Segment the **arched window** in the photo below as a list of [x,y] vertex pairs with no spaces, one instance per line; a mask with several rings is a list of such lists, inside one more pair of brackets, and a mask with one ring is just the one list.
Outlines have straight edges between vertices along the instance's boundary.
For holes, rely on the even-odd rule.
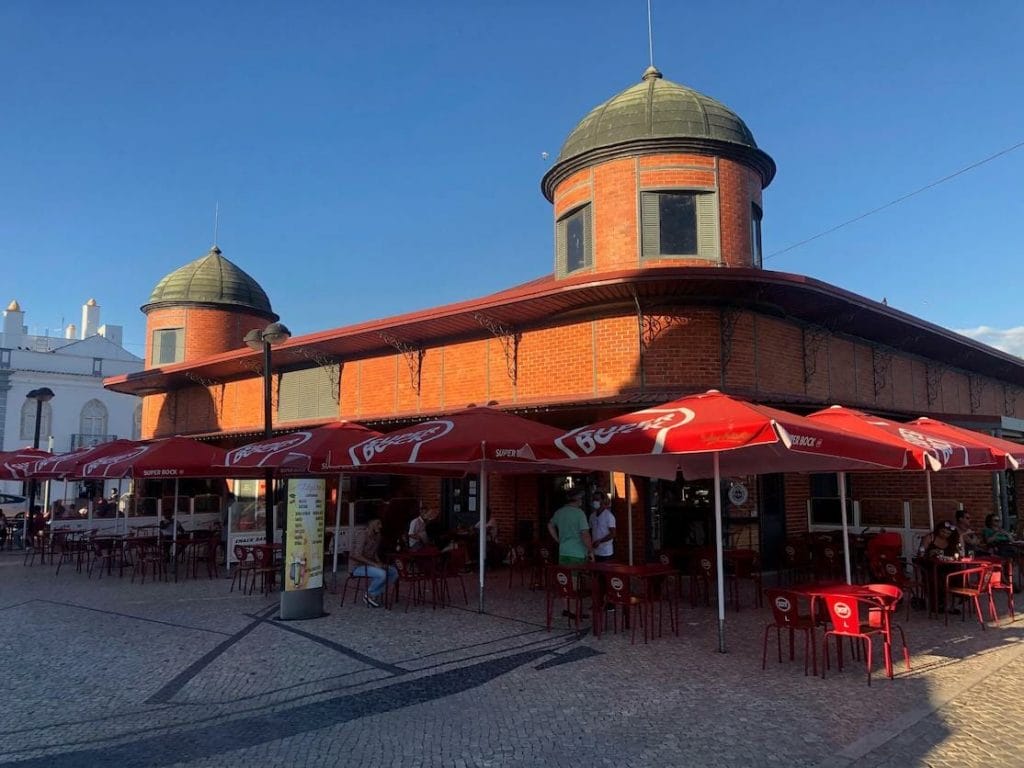
[[[35,422],[37,406],[37,402],[33,399],[26,399],[22,406],[21,417],[21,430],[20,439],[30,441],[34,439]],[[52,407],[50,402],[44,402],[42,406],[40,432],[40,441],[45,446],[46,439],[51,435],[52,413]]]
[[141,439],[142,416],[142,403],[140,401],[134,409],[133,417],[132,434],[131,439],[137,440]]
[[83,406],[80,417],[80,434],[87,436],[96,436],[107,435],[108,412],[106,407],[100,400],[94,399],[89,401]]

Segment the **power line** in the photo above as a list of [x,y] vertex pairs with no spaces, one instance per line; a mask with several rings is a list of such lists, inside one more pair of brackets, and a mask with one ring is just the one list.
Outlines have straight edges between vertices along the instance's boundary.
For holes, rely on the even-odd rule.
[[906,200],[954,178],[1024,146],[1024,140],[987,157],[893,200],[834,226],[826,230],[765,256],[764,260],[770,259],[800,247]]

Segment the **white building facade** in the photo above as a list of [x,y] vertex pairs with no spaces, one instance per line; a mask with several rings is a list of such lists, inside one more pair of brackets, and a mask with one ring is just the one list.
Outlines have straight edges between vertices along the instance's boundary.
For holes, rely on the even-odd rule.
[[[122,347],[123,332],[121,326],[100,325],[100,306],[91,298],[83,307],[80,331],[73,324],[67,327],[62,337],[28,334],[24,312],[15,300],[4,310],[0,347],[0,450],[11,450],[33,445],[37,407],[36,400],[26,397],[31,390],[46,387],[53,391],[54,398],[42,405],[39,448],[62,452],[119,438],[137,438],[140,434],[141,400],[135,396],[116,393],[103,388],[103,377],[140,371],[144,361]],[[21,483],[0,482],[0,492],[21,493]]]

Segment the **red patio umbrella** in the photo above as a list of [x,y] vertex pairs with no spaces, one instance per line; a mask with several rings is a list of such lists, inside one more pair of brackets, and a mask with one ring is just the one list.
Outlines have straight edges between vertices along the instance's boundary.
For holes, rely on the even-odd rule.
[[733,398],[713,389],[705,394],[685,397],[654,408],[632,413],[567,432],[539,450],[540,459],[560,458],[579,468],[622,471],[644,476],[672,478],[680,472],[689,478],[714,477],[719,626],[719,650],[724,652],[724,579],[720,474],[838,471],[848,469],[901,469],[907,464],[907,449],[885,441],[872,440],[783,411]]
[[853,432],[863,436],[905,445],[912,459],[907,469],[924,470],[929,514],[929,527],[934,528],[931,486],[931,472],[943,469],[976,469],[995,471],[1006,467],[1006,455],[971,437],[953,437],[939,433],[922,424],[905,424],[892,421],[856,410],[835,405],[809,415],[809,419]]
[[135,441],[124,439],[119,439],[91,447],[77,449],[73,451],[48,457],[37,461],[31,472],[32,478],[49,480],[60,479],[77,478],[83,464],[91,460],[108,454],[121,452],[128,447],[138,445]]
[[927,417],[921,417],[907,423],[907,427],[913,427],[934,435],[943,436],[952,441],[967,442],[972,441],[987,446],[997,457],[1002,456],[1006,465],[1000,468],[1016,470],[1024,463],[1024,445],[973,430],[960,427]]
[[50,457],[50,453],[44,450],[28,447],[7,452],[0,452],[0,480],[26,480],[38,461]]
[[383,472],[400,471],[444,472],[459,475],[472,472],[480,474],[479,525],[479,611],[484,610],[484,581],[486,512],[487,506],[487,477],[489,472],[504,473],[537,472],[554,468],[536,461],[536,448],[555,439],[561,433],[559,429],[489,407],[472,407],[450,415],[426,421],[377,437],[371,437],[349,448],[347,467]]
[[339,465],[347,464],[349,447],[367,440],[382,437],[381,433],[352,422],[342,421],[311,429],[299,431],[248,444],[227,452],[224,461],[224,468],[228,474],[235,471],[247,474],[263,474],[268,468],[279,474],[337,474]]
[[223,475],[224,449],[184,437],[172,437],[148,442],[132,442],[118,450],[111,450],[80,462],[78,476],[84,479],[116,479],[130,477],[134,479],[176,479],[184,477],[211,477]]

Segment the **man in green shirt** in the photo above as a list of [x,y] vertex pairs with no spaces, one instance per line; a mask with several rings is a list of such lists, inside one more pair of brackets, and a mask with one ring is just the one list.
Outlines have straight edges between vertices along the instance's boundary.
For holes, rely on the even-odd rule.
[[559,564],[582,564],[592,557],[593,549],[588,520],[582,509],[583,490],[573,489],[568,492],[567,503],[555,512],[548,525],[549,534],[559,543]]

